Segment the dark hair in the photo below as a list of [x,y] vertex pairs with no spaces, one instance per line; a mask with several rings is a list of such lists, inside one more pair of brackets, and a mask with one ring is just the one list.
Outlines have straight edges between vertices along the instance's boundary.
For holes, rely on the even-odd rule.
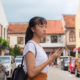
[[28,27],[26,31],[25,41],[25,45],[31,38],[32,40],[33,34],[33,33],[31,29],[31,28],[36,26],[37,24],[40,25],[38,24],[44,25],[42,24],[47,24],[47,22],[45,18],[41,17],[33,17],[29,22]]

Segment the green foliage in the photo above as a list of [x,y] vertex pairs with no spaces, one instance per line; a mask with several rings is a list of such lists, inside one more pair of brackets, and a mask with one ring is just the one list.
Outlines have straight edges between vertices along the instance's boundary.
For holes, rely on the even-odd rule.
[[15,57],[22,54],[21,51],[20,47],[17,45],[14,46],[14,48],[12,48],[8,45],[8,41],[4,39],[3,40],[0,36],[0,53],[3,49],[4,51],[7,47],[9,50],[10,55],[14,56]]
[[0,36],[0,45],[2,42],[2,38]]
[[7,48],[8,44],[8,41],[4,39],[3,40],[0,36],[0,50],[5,50],[3,49]]
[[15,57],[15,54],[12,52],[9,54]]
[[2,49],[5,49],[7,47],[8,43],[8,41],[3,39],[2,45]]
[[9,48],[10,54],[11,55],[15,57],[22,54],[21,51],[20,47],[17,45],[15,45],[14,48]]

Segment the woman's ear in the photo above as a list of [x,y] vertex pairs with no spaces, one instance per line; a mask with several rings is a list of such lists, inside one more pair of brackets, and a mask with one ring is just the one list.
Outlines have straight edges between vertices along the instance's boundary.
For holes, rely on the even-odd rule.
[[35,31],[33,27],[31,29],[33,33]]

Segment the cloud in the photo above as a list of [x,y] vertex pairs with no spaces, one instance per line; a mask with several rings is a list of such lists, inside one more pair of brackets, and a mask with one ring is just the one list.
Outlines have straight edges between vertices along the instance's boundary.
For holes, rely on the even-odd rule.
[[78,8],[79,2],[79,0],[69,0],[69,3],[68,1],[66,5],[65,6],[65,7],[63,11],[64,13],[68,13],[69,15],[69,13],[76,14]]
[[21,21],[25,22],[25,20],[29,21],[30,18],[34,16],[42,16],[48,19],[60,19],[62,14],[64,13],[67,14],[75,14],[77,10],[79,2],[79,0],[2,0],[3,2],[3,4],[5,8],[6,13],[8,17],[9,22],[14,21]]

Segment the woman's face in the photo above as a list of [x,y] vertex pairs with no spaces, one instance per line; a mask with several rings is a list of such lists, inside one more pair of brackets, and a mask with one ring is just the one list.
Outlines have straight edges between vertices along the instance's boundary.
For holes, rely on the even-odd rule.
[[40,25],[36,25],[34,30],[34,34],[40,38],[45,38],[46,36],[47,24],[42,24],[44,25],[38,24]]

